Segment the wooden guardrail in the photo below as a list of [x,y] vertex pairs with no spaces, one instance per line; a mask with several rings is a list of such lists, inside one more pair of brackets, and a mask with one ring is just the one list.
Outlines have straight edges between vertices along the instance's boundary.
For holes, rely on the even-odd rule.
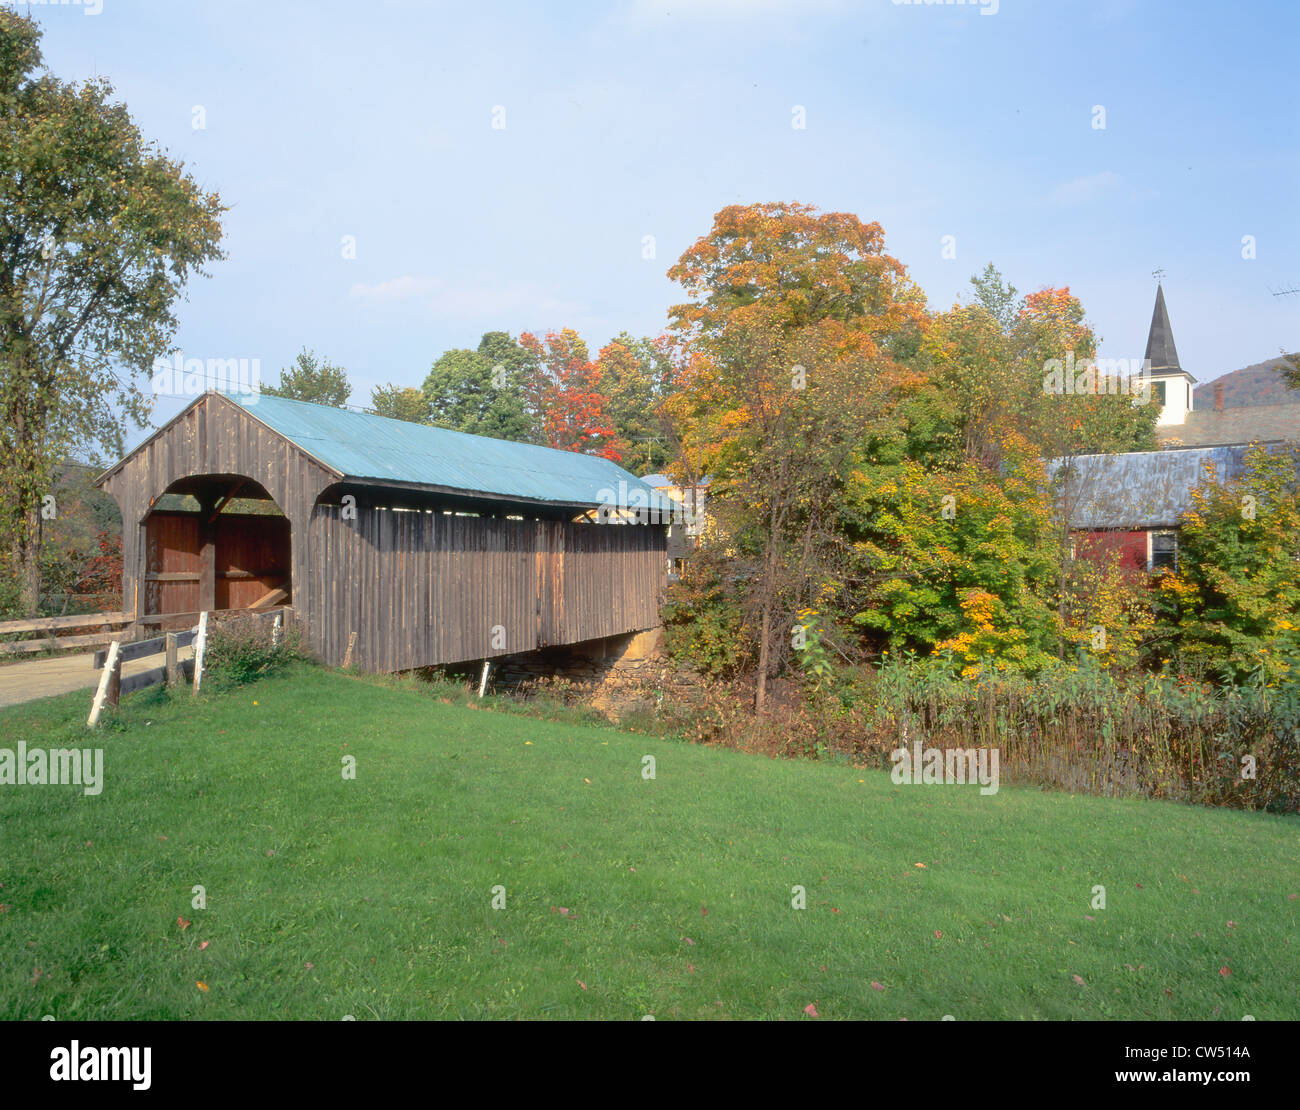
[[[27,619],[0,622],[0,638],[13,634],[36,632],[50,632],[49,637],[0,643],[0,655],[33,653],[39,651],[102,645],[123,637],[123,631],[110,631],[110,626],[131,625],[135,618],[125,612],[103,612],[89,614]],[[57,635],[62,629],[103,628],[101,632],[76,635]]]
[[[28,619],[0,622],[0,656],[89,647],[105,647],[113,641],[125,641],[132,625],[142,629],[180,620],[197,620],[201,614],[195,611],[160,614],[147,614],[138,618],[125,612],[109,612]],[[214,611],[222,613],[250,613],[268,615],[277,611],[256,604],[246,607]],[[45,637],[5,642],[4,636],[32,632],[49,632]],[[273,591],[260,600],[276,604],[287,595],[282,591]],[[99,628],[103,631],[74,635],[59,635],[63,630]]]
[[[201,689],[209,617],[216,613],[225,614],[244,610],[221,610],[199,614],[199,622],[194,628],[134,642],[113,641],[107,649],[96,652],[92,660],[94,668],[102,671],[87,724],[94,728],[105,706],[117,707],[121,696],[155,684],[177,685],[187,678],[192,679],[193,694],[197,695]],[[121,672],[124,663],[165,653],[165,664],[124,677]],[[254,615],[273,618],[273,641],[279,643],[284,626],[284,609]],[[195,649],[193,659],[179,660],[179,651],[192,645]]]

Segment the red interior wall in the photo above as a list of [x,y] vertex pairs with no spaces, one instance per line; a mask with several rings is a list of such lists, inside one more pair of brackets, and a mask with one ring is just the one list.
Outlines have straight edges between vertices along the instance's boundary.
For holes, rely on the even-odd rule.
[[[193,514],[171,513],[151,513],[146,525],[146,573],[142,591],[144,595],[144,613],[149,614],[187,612],[198,609],[200,560],[198,541],[198,517]],[[160,574],[193,576],[188,580],[172,581],[158,581],[153,577]]]
[[[289,589],[291,558],[289,521],[282,517],[221,514],[216,521],[216,607],[222,609],[247,607],[277,586]],[[189,513],[155,512],[146,521],[146,559],[144,591],[146,614],[187,613],[199,608],[199,576],[201,569],[198,514]]]
[[[247,516],[218,516],[216,539],[216,601],[218,608],[243,608],[257,601],[269,591],[280,586],[287,589],[290,570],[289,521],[283,517]],[[240,574],[253,573],[253,578],[223,578],[222,574]]]

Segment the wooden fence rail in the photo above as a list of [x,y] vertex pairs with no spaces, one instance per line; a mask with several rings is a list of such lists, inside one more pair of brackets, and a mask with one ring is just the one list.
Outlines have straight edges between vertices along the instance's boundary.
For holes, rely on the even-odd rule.
[[[0,622],[0,639],[6,635],[35,632],[49,632],[49,636],[36,639],[0,643],[0,655],[23,654],[74,647],[98,646],[123,637],[124,631],[110,631],[109,626],[121,625],[130,626],[134,621],[134,617],[124,612],[104,612],[90,614],[28,619]],[[104,628],[101,632],[76,635],[58,635],[63,629]]]
[[[96,653],[96,670],[101,666],[109,644],[114,641],[125,642],[130,638],[133,628],[142,629],[179,620],[197,620],[201,614],[197,611],[144,615],[138,618],[124,612],[108,612],[17,620],[0,623],[0,656],[75,648],[98,647],[106,649]],[[222,614],[250,613],[262,616],[273,614],[279,610],[253,606],[213,611]],[[6,635],[48,631],[48,636],[35,639],[3,642]],[[64,629],[102,628],[102,631],[75,635],[59,635]],[[284,591],[274,591],[266,597],[273,598],[272,605],[283,598],[273,596]],[[127,626],[115,630],[112,626]]]
[[[199,623],[191,629],[133,642],[115,640],[105,649],[95,653],[92,662],[101,675],[87,723],[88,727],[94,727],[106,706],[117,707],[121,696],[156,684],[177,685],[187,678],[192,680],[194,693],[198,695],[204,672],[203,658],[210,612],[199,614]],[[127,676],[121,674],[123,664],[159,654],[165,654],[165,662],[161,665]],[[278,610],[254,615],[273,619],[273,642],[279,643],[284,624],[285,610]],[[192,645],[196,648],[194,658],[179,660],[179,651]],[[220,613],[239,612],[244,610],[227,610]]]

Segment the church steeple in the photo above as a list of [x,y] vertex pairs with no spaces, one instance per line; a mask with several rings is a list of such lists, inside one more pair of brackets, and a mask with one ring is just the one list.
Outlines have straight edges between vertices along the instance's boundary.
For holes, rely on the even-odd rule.
[[1158,283],[1156,299],[1146,348],[1145,359],[1150,360],[1151,372],[1158,373],[1164,371],[1181,371],[1161,284]]
[[1155,303],[1146,347],[1144,372],[1150,381],[1154,401],[1161,406],[1157,426],[1182,425],[1194,408],[1193,386],[1196,379],[1181,367],[1174,340],[1163,291],[1162,284],[1158,283]]

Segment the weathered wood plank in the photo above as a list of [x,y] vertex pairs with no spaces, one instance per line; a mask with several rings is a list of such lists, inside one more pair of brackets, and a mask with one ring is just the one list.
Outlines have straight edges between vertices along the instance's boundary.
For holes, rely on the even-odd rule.
[[144,671],[140,671],[120,678],[119,691],[119,696],[124,696],[135,691],[150,686],[166,683],[167,670],[164,665]]
[[0,644],[0,655],[29,654],[49,650],[62,650],[103,645],[122,638],[122,632],[105,632],[74,636],[52,637],[42,639]]
[[46,631],[79,627],[94,628],[109,625],[129,623],[134,619],[127,613],[118,611],[92,614],[28,619],[0,622],[0,636],[10,634],[37,631]]

